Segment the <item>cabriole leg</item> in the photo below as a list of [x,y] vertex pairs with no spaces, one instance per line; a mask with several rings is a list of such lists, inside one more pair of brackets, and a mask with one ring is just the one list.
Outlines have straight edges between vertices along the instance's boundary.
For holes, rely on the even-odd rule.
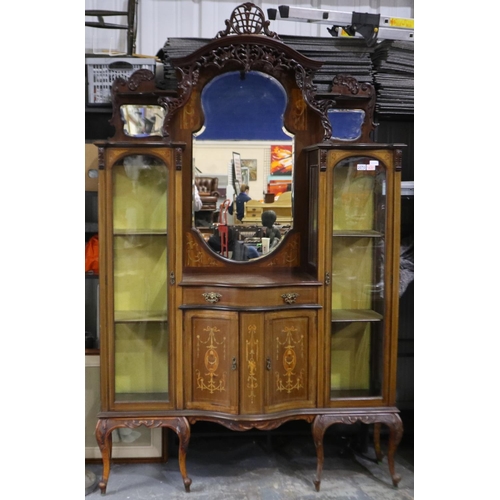
[[131,419],[123,418],[99,419],[96,428],[96,438],[102,455],[103,465],[103,474],[99,486],[101,493],[105,495],[110,472],[112,445],[112,431],[116,428],[123,427],[133,429],[142,426],[149,428],[167,427],[175,431],[179,438],[179,466],[186,492],[190,492],[190,487],[192,480],[187,476],[186,460],[187,450],[190,438],[190,428],[188,420],[183,417],[164,417],[166,418],[143,419]]
[[402,438],[403,432],[403,427],[401,419],[398,414],[393,414],[391,419],[385,422],[389,429],[388,461],[389,469],[392,479],[394,487],[398,485],[401,479],[400,475],[395,473],[395,467],[394,458],[396,450]]
[[375,423],[374,426],[374,447],[377,461],[381,463],[383,456],[381,449],[380,440],[381,428],[381,424],[379,423]]
[[402,438],[403,432],[403,428],[401,419],[397,413],[382,413],[374,415],[368,414],[350,414],[342,412],[338,414],[322,415],[316,416],[312,425],[313,437],[317,454],[317,468],[316,477],[314,481],[316,491],[320,490],[321,475],[324,462],[324,453],[323,442],[326,429],[333,424],[337,423],[342,424],[352,424],[359,422],[366,424],[375,424],[374,433],[374,443],[377,460],[382,460],[382,454],[380,444],[380,435],[381,425],[384,424],[389,427],[389,444],[387,453],[389,469],[393,485],[397,486],[401,479],[400,475],[395,473],[395,465],[394,458],[396,450]]
[[314,482],[315,488],[318,493],[320,491],[321,475],[324,462],[324,450],[323,443],[324,435],[326,430],[330,424],[327,421],[326,417],[322,415],[317,415],[312,424],[312,430],[314,443],[316,448],[317,458],[317,467],[316,476],[313,482]]
[[185,489],[186,492],[190,492],[190,487],[192,480],[187,476],[186,460],[187,450],[190,438],[190,426],[188,420],[183,417],[178,417],[180,418],[171,419],[171,421],[165,421],[163,425],[175,431],[179,438],[179,447],[178,454],[179,466]]
[[103,470],[102,477],[99,483],[99,487],[103,496],[106,492],[107,484],[109,478],[111,461],[112,449],[111,429],[109,428],[107,419],[99,419],[96,426],[96,439],[101,452],[103,464]]

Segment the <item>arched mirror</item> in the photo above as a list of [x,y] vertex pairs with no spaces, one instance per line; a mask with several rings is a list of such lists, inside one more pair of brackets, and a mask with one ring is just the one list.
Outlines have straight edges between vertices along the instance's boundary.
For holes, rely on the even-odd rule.
[[259,259],[278,248],[287,233],[293,226],[294,135],[285,129],[284,116],[287,104],[287,92],[276,78],[259,71],[232,71],[217,76],[206,84],[201,95],[201,103],[204,120],[202,128],[193,134],[193,225],[202,235],[208,247],[214,252],[227,259],[242,261]]
[[[306,164],[305,148],[331,136],[331,125],[326,113],[332,104],[331,100],[317,99],[313,76],[323,63],[310,59],[283,43],[277,33],[271,31],[262,10],[253,4],[245,3],[236,8],[226,24],[226,29],[217,33],[214,39],[184,57],[168,57],[168,43],[164,52],[164,63],[175,71],[177,80],[176,95],[159,97],[158,102],[166,111],[162,131],[163,137],[186,145],[185,154],[190,169],[182,176],[183,196],[189,200],[182,208],[183,246],[186,250],[186,268],[234,268],[230,263],[247,263],[251,269],[272,266],[283,268],[295,268],[308,265],[307,235],[311,230],[308,214],[314,207]],[[238,196],[243,200],[239,207],[235,203]],[[180,161],[175,168],[184,169]]]

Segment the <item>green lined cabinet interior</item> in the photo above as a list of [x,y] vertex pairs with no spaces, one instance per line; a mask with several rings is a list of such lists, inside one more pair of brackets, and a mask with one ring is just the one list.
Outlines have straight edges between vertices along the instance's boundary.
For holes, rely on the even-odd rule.
[[[324,262],[327,287],[325,288],[326,324],[325,349],[329,357],[325,360],[328,376],[326,381],[327,398],[332,406],[347,405],[376,406],[394,404],[395,397],[392,377],[396,362],[394,350],[397,339],[396,319],[397,295],[397,260],[394,253],[399,238],[398,225],[393,222],[398,213],[399,191],[398,150],[392,145],[378,145],[370,150],[368,145],[343,149],[341,145],[333,146],[323,145],[309,155],[311,176],[325,176],[322,195],[326,200],[326,211],[318,217],[324,217],[326,257]],[[321,170],[315,167],[322,154],[323,162]],[[312,185],[323,185],[313,179]]]

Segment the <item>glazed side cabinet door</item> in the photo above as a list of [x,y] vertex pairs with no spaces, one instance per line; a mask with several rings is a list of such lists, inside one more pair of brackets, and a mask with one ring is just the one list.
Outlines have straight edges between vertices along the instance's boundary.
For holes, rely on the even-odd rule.
[[103,270],[106,291],[101,296],[101,308],[104,325],[101,346],[102,374],[106,389],[103,401],[103,408],[117,409],[162,408],[172,407],[172,369],[170,362],[172,329],[169,312],[171,306],[169,276],[171,248],[173,243],[173,155],[170,149],[155,150],[136,148],[107,148],[106,153],[105,191],[104,209],[100,208],[104,220],[100,227],[105,229],[100,236],[100,258],[103,257]]
[[198,310],[196,311],[187,311],[184,316],[185,363],[186,369],[185,373],[186,405],[187,409],[215,410],[230,413],[238,413],[238,313],[229,311],[216,311]]
[[356,405],[381,406],[388,398],[394,361],[393,350],[395,337],[391,333],[394,328],[393,312],[396,308],[397,298],[393,285],[397,282],[397,261],[394,242],[397,232],[395,204],[398,177],[394,172],[393,152],[386,150],[352,152],[330,151],[328,163],[329,171],[330,217],[326,224],[328,229],[326,269],[331,271],[330,293],[327,299],[330,321],[327,349],[328,355],[327,366],[330,366],[328,381],[329,390],[328,394],[331,404],[346,404],[349,399]]

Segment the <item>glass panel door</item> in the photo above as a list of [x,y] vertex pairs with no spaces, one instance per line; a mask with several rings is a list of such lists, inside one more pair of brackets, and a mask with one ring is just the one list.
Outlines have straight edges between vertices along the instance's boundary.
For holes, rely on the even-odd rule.
[[113,167],[113,221],[114,309],[115,401],[169,401],[169,374],[168,365],[169,343],[167,308],[167,215],[168,169],[162,161],[150,155],[129,155]]
[[333,173],[332,287],[331,307],[332,313],[330,352],[331,363],[330,384],[331,399],[342,398],[382,396],[383,362],[384,298],[384,275],[386,169],[377,159],[359,156],[344,159],[335,166]]

